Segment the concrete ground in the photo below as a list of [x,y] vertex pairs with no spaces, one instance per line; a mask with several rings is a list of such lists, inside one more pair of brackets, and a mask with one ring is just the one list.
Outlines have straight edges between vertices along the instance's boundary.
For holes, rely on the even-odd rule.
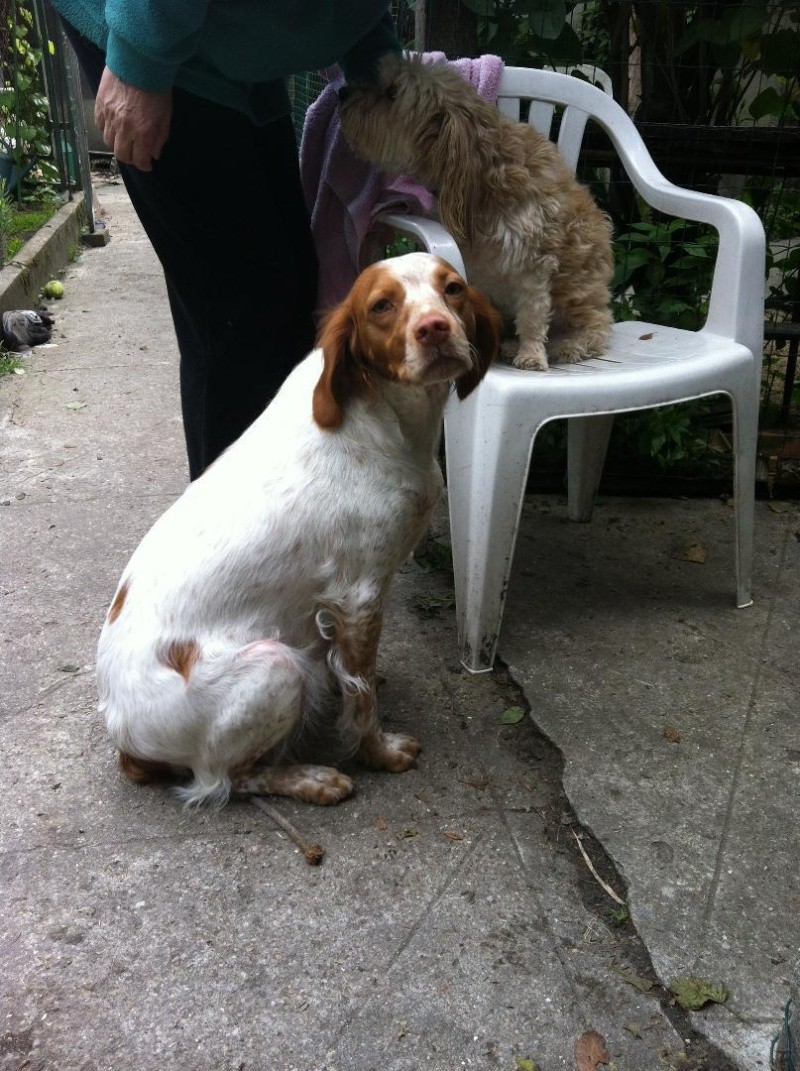
[[[398,777],[357,771],[358,794],[332,810],[271,801],[327,854],[321,867],[309,868],[291,841],[253,804],[240,800],[220,813],[186,813],[167,792],[124,782],[97,716],[92,672],[96,637],[117,580],[139,538],[186,484],[173,335],[158,265],[119,184],[99,189],[113,238],[107,247],[85,252],[66,270],[53,346],[36,349],[24,362],[25,374],[0,380],[2,849],[0,1071],[152,1071],[169,1065],[189,1071],[433,1071],[615,1067],[619,1071],[765,1069],[783,1015],[800,936],[797,823],[800,746],[798,727],[800,517],[796,505],[758,503],[755,606],[733,609],[732,512],[723,501],[602,500],[590,525],[567,524],[561,498],[536,496],[526,504],[496,673],[472,678],[458,666],[443,510],[433,540],[397,579],[383,639],[381,706],[386,725],[418,735],[425,747],[417,770]],[[696,975],[726,987],[728,1000],[689,1014],[674,1002],[669,985]],[[698,541],[708,550],[704,564],[686,561],[685,548]]]

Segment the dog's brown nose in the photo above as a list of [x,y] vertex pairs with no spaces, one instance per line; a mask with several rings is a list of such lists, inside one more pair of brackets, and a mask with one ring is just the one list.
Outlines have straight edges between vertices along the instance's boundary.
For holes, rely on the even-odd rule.
[[423,318],[417,323],[414,333],[415,339],[423,345],[436,345],[446,341],[451,332],[450,324],[443,316],[432,314]]

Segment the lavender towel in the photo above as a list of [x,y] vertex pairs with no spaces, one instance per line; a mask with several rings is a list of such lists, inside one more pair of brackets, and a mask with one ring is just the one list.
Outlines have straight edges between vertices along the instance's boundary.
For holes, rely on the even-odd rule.
[[[377,213],[390,210],[419,215],[431,215],[435,206],[435,197],[410,176],[391,177],[377,171],[352,153],[341,132],[338,110],[338,90],[344,83],[342,73],[335,68],[330,71],[332,79],[306,113],[300,152],[300,172],[319,263],[318,312],[323,313],[344,298],[359,272],[362,246]],[[484,56],[477,59],[458,59],[452,64],[461,76],[470,83],[483,98],[496,103],[504,64],[497,56]],[[430,62],[446,60],[443,53],[424,53],[423,59]]]

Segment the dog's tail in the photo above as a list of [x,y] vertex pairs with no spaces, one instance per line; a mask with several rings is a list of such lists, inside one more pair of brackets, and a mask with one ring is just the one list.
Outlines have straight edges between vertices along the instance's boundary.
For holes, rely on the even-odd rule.
[[198,808],[207,806],[213,810],[220,809],[225,806],[231,796],[232,788],[230,777],[226,774],[205,776],[195,770],[195,776],[189,784],[175,786],[172,791],[175,796],[183,802],[185,809]]
[[192,776],[192,770],[162,762],[137,758],[123,751],[119,751],[119,764],[122,771],[130,780],[138,784],[159,784],[172,786],[173,793],[189,808],[203,806],[209,806],[214,809],[223,807],[231,795],[231,783],[228,775],[215,776]]
[[163,761],[141,758],[120,749],[118,755],[120,769],[127,778],[138,785],[156,785],[169,786],[173,794],[188,808],[208,806],[214,809],[223,807],[231,795],[231,781],[225,772],[200,771]]

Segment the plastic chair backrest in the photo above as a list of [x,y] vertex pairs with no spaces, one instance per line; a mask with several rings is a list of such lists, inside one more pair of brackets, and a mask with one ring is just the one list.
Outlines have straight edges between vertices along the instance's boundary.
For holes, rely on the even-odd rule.
[[[547,138],[552,137],[554,119],[557,104],[565,104],[557,138],[558,149],[566,162],[575,170],[586,130],[586,125],[591,112],[569,103],[570,92],[558,94],[559,99],[539,99],[533,87],[538,80],[537,76],[557,74],[579,76],[575,81],[586,79],[585,84],[607,95],[612,95],[612,82],[605,72],[587,63],[568,67],[560,67],[554,72],[529,71],[523,67],[508,67],[501,80],[497,106],[504,116],[518,123],[523,116],[523,101],[529,102],[527,122]],[[572,88],[569,82],[560,82],[561,90]]]
[[[497,104],[499,110],[507,117],[517,122],[521,120],[523,98],[529,101],[527,122],[545,137],[551,138],[556,103],[535,98],[528,93],[520,94],[520,69],[510,68],[508,77],[504,77],[501,82]],[[561,119],[557,142],[560,152],[574,172],[576,168],[589,114],[567,104]],[[611,80],[605,72],[593,66],[581,64],[564,68],[557,68],[556,73],[582,76],[588,84],[598,87],[605,94],[612,96]]]

